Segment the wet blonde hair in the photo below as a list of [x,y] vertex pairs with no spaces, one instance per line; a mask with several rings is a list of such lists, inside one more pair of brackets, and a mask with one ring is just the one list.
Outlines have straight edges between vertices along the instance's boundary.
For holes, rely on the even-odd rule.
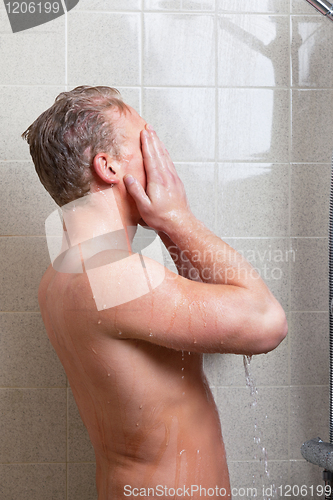
[[21,136],[27,140],[36,171],[42,184],[56,202],[60,206],[68,203],[89,193],[93,173],[92,166],[95,155],[100,152],[107,152],[115,156],[119,154],[119,146],[116,131],[107,112],[114,107],[122,113],[129,108],[123,101],[118,90],[104,86],[80,86],[68,92],[63,92],[57,96],[54,104],[37,118]]

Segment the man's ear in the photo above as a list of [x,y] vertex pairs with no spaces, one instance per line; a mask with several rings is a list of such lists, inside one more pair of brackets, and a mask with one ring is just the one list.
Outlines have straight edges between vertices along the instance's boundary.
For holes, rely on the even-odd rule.
[[93,160],[93,166],[95,171],[99,178],[103,180],[106,184],[118,184],[119,182],[118,174],[117,170],[117,162],[107,153],[98,153]]

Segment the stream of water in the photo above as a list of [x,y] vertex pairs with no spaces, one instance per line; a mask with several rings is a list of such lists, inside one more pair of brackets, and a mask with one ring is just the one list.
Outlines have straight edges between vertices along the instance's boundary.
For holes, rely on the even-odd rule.
[[263,500],[274,500],[278,498],[276,488],[274,484],[268,485],[272,487],[272,495],[266,495],[267,488],[263,488],[265,481],[270,478],[270,475],[268,467],[268,460],[267,451],[264,445],[262,428],[258,420],[258,390],[250,368],[251,356],[243,356],[243,361],[245,372],[246,386],[249,387],[251,400],[250,404],[254,425],[254,459],[259,461],[260,466],[259,469],[259,479],[256,471],[253,475],[253,487],[259,492],[263,491]]

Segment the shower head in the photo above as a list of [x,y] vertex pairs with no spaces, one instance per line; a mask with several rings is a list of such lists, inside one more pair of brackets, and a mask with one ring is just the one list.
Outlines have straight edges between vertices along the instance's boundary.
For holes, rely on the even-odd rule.
[[333,21],[333,5],[331,1],[325,0],[305,0],[309,3],[317,10],[332,21]]

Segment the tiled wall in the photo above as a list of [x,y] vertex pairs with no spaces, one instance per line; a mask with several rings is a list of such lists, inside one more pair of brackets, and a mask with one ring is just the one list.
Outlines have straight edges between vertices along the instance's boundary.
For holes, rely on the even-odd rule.
[[[0,6],[0,139],[1,245],[0,277],[0,500],[95,500],[94,455],[62,369],[46,337],[37,304],[37,285],[48,263],[43,223],[55,205],[40,185],[20,133],[49,105],[60,91],[81,84],[103,84],[118,87],[126,98],[155,128],[168,147],[186,187],[193,212],[226,241],[243,253],[259,270],[288,313],[290,335],[274,353],[255,357],[250,366],[258,388],[258,404],[251,408],[251,397],[246,384],[241,356],[206,355],[205,367],[220,410],[233,487],[269,485],[322,485],[320,469],[303,461],[299,449],[303,441],[318,436],[328,441],[328,338],[327,235],[330,159],[333,146],[333,43],[333,25],[302,0],[82,0],[69,14],[47,24],[13,35],[2,2]],[[270,478],[265,478],[264,467],[252,438],[259,437],[267,450]]]

